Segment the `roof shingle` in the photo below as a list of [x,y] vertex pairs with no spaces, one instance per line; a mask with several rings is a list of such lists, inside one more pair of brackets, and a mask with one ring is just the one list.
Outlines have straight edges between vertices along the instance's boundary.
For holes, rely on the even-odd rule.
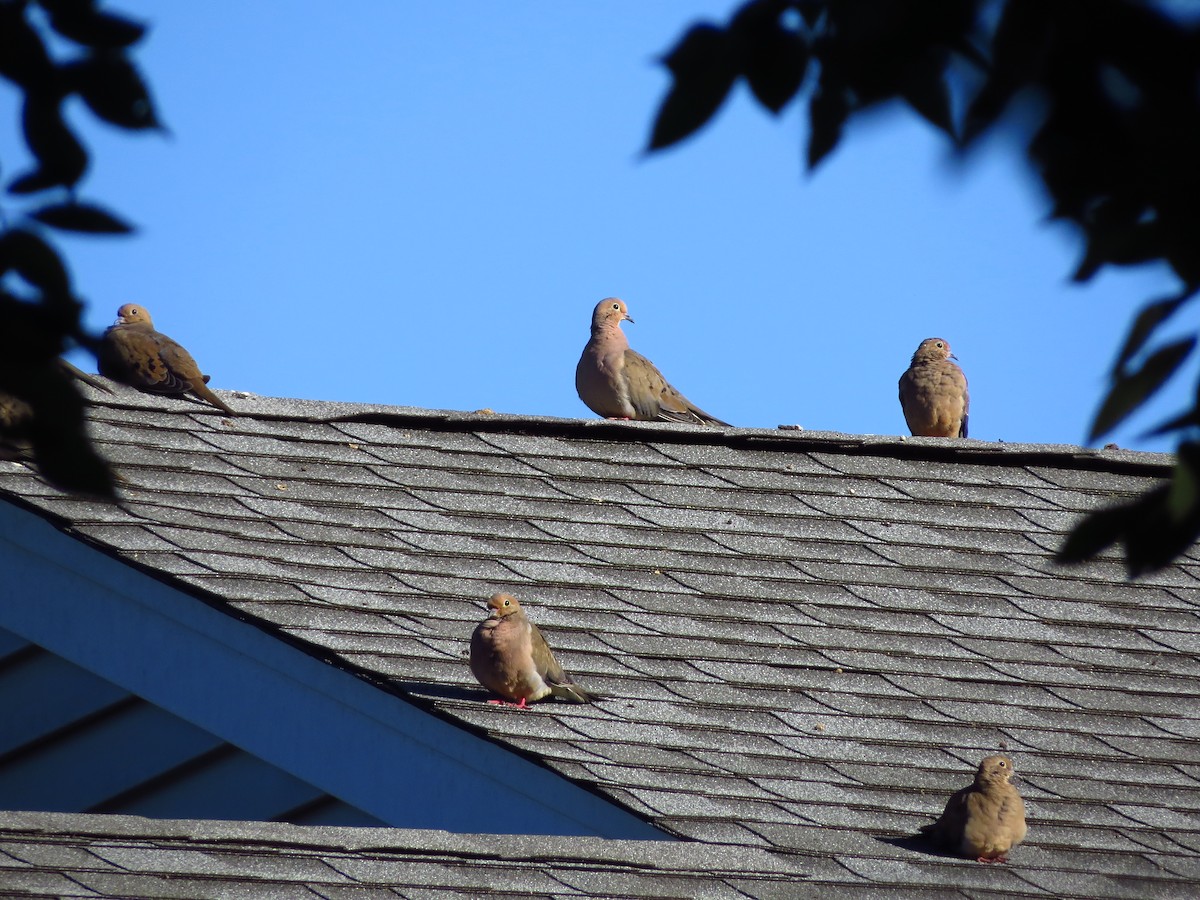
[[[60,496],[17,463],[0,463],[0,492],[54,519],[103,550],[293,637],[502,744],[531,754],[678,835],[712,843],[772,848],[792,878],[799,858],[815,883],[936,895],[940,884],[979,896],[1185,896],[1200,839],[1199,564],[1194,553],[1160,573],[1127,583],[1116,555],[1068,569],[1049,558],[1080,512],[1132,496],[1165,475],[1169,459],[1155,455],[1064,448],[508,417],[249,399],[247,416],[228,420],[181,402],[123,394],[95,405],[96,437],[127,479],[119,509]],[[483,704],[461,654],[486,597],[499,588],[519,594],[569,670],[610,699],[585,709],[545,704],[523,715]],[[1015,755],[1029,809],[1031,835],[1008,869],[974,867],[889,842],[933,818],[982,755],[1005,746]],[[524,870],[510,890],[557,896],[597,889],[595,869],[560,876]],[[787,894],[773,873],[705,881],[712,896]],[[647,881],[631,869],[610,883],[635,896],[696,891],[693,875]],[[98,887],[104,866],[76,882]]]

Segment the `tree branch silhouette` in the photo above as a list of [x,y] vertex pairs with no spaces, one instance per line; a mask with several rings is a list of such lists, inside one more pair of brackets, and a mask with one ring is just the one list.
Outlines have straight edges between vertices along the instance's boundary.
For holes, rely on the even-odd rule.
[[[774,114],[796,101],[808,105],[807,165],[812,170],[837,148],[848,120],[886,101],[902,102],[937,129],[962,153],[1004,123],[1017,97],[1037,97],[1042,113],[1025,146],[1027,161],[1051,197],[1051,217],[1073,224],[1086,246],[1073,280],[1085,282],[1104,267],[1164,261],[1179,279],[1178,291],[1145,304],[1135,318],[1111,371],[1111,383],[1087,438],[1095,443],[1127,419],[1169,380],[1195,349],[1196,337],[1155,346],[1160,328],[1200,290],[1200,24],[1172,16],[1164,4],[1145,0],[770,0],[752,0],[738,8],[724,26],[703,22],[689,28],[663,59],[674,80],[655,117],[648,149],[653,152],[680,142],[710,121],[739,77],[745,79],[758,103]],[[1067,562],[1089,559],[1115,543],[1123,543],[1130,576],[1165,566],[1200,536],[1200,389],[1194,405],[1150,433],[1180,437],[1172,482],[1125,504],[1084,517],[1057,556]]]
[[[21,125],[24,141],[35,161],[34,167],[7,182],[0,223],[0,435],[10,447],[27,448],[46,479],[63,489],[108,498],[114,497],[113,472],[94,448],[84,425],[85,404],[70,369],[58,359],[72,344],[95,350],[96,338],[84,332],[81,321],[82,308],[63,258],[50,240],[49,231],[107,235],[131,233],[133,227],[99,204],[79,198],[78,187],[89,166],[89,154],[64,115],[65,102],[77,95],[96,118],[128,131],[160,128],[148,91],[129,53],[145,34],[145,26],[97,8],[96,0],[0,0],[0,75],[21,92]],[[57,57],[50,48],[67,47]]]

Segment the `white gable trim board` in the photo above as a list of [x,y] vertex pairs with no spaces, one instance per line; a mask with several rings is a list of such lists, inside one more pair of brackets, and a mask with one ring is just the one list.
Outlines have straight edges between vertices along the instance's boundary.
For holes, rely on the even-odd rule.
[[581,835],[635,839],[672,839],[632,814],[524,758],[438,718],[360,678],[313,657],[270,634],[219,611],[88,546],[14,504],[0,501],[0,625],[394,826],[470,832]]

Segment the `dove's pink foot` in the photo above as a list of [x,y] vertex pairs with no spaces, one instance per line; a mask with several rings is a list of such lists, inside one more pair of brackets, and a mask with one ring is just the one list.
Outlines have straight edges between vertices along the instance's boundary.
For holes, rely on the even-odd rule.
[[621,416],[617,417],[605,417],[611,421],[631,421],[631,417],[627,416]]
[[980,856],[976,861],[983,863],[1007,863],[1007,857],[1005,856],[988,857]]
[[526,698],[522,698],[519,703],[512,703],[508,701],[497,699],[488,700],[487,703],[491,705],[498,705],[511,707],[521,709],[527,709]]

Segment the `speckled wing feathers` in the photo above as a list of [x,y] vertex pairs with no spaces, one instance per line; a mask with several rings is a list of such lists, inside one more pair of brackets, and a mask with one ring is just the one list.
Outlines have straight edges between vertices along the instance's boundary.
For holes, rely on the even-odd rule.
[[578,396],[591,410],[601,416],[646,421],[671,421],[698,424],[728,425],[693,404],[670,384],[650,360],[630,348],[620,325],[621,321],[632,321],[623,302],[616,298],[605,298],[594,309],[590,337],[577,365],[576,384]]
[[515,702],[534,702],[548,696],[579,703],[591,702],[596,696],[574,684],[558,662],[539,630],[527,617],[516,598],[506,594],[496,594],[488,602],[493,613],[477,626],[472,635],[470,647],[470,667],[477,680],[485,687],[508,700]]
[[119,309],[118,322],[106,330],[99,359],[101,373],[108,377],[147,392],[171,395],[192,394],[231,415],[237,414],[206,386],[207,377],[203,375],[191,354],[178,343],[155,329],[148,313],[133,304],[126,304]]

